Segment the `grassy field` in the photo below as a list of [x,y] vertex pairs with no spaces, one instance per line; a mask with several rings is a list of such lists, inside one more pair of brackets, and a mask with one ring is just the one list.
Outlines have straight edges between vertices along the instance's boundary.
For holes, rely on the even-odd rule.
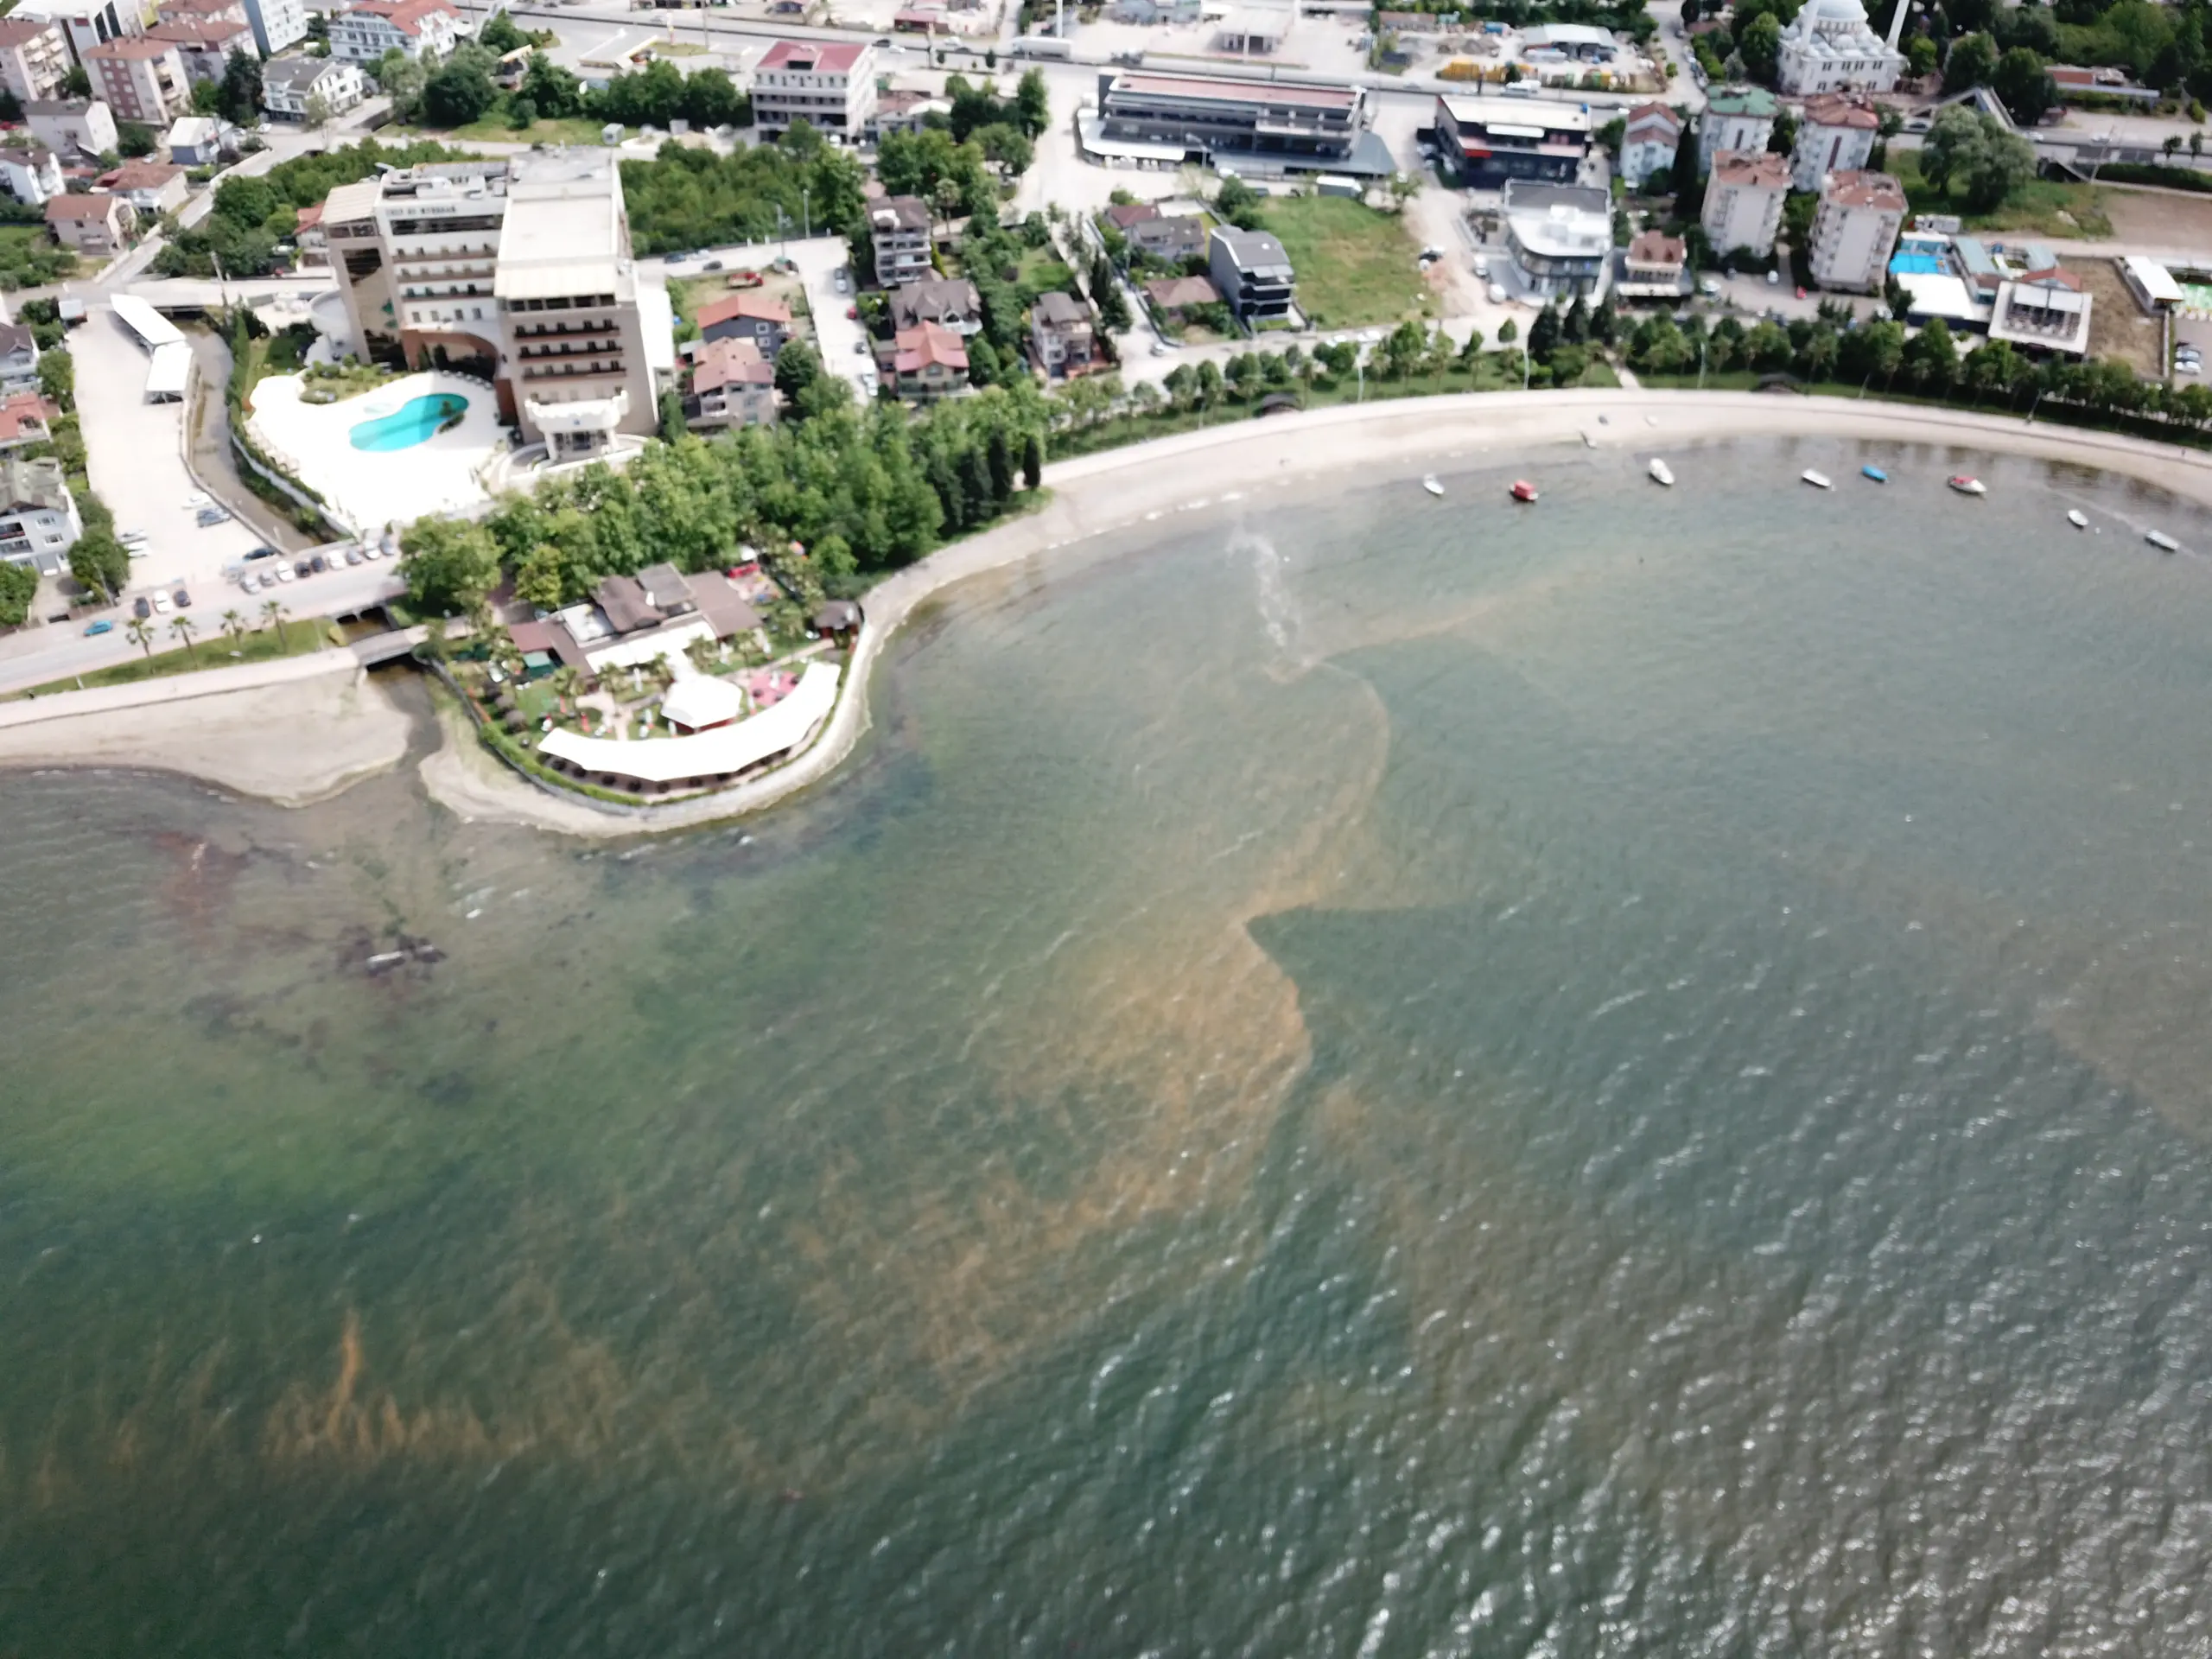
[[525,129],[514,129],[503,118],[494,117],[452,129],[390,129],[391,135],[403,142],[418,139],[435,141],[455,139],[478,142],[598,146],[602,143],[603,123],[586,118],[541,118]]
[[1314,196],[1270,200],[1264,211],[1265,227],[1281,240],[1295,273],[1297,303],[1317,327],[1344,327],[1431,317],[1437,314],[1436,301],[1415,264],[1419,250],[1401,218],[1344,198]]
[[[324,649],[329,645],[327,619],[289,619],[284,623],[282,644],[276,630],[262,629],[249,632],[239,641],[222,632],[220,611],[196,607],[188,613],[199,631],[189,651],[182,647],[141,655],[127,662],[84,674],[80,683],[84,688],[124,684],[208,669],[300,655]],[[40,685],[25,695],[35,696],[79,689],[79,676]],[[148,619],[160,639],[169,639],[170,616]],[[259,620],[258,606],[244,595],[238,610],[249,621]],[[118,635],[126,623],[118,622]]]
[[9,225],[0,227],[0,290],[34,287],[65,279],[77,273],[80,263],[73,254],[55,245],[42,226]]
[[1920,176],[1916,151],[1892,149],[1888,156],[1888,169],[1901,181],[1913,213],[1958,213],[1969,231],[2025,231],[2056,238],[2101,238],[2110,235],[2113,228],[2103,207],[2107,193],[2097,187],[2037,178],[2030,180],[2000,208],[1990,213],[1970,213],[1946,191],[1939,191]]

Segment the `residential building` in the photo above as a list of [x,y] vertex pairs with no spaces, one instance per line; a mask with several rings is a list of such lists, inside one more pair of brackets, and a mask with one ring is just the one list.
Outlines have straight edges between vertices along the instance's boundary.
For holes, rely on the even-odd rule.
[[1362,176],[1387,176],[1394,167],[1386,144],[1367,130],[1369,113],[1365,93],[1358,86],[1280,82],[1126,70],[1100,73],[1097,118],[1085,123],[1084,147],[1108,158],[1236,164],[1241,172],[1339,172]]
[[1989,337],[2033,349],[2080,356],[2088,353],[2093,296],[2084,291],[2080,277],[2054,265],[2024,273],[2003,283],[1998,292],[1988,327]]
[[895,334],[891,378],[900,396],[928,399],[952,395],[968,385],[968,359],[963,337],[934,323],[924,322],[917,327]]
[[982,327],[979,295],[974,283],[964,279],[925,279],[894,289],[890,295],[890,308],[894,330],[915,328],[927,321],[964,337],[973,337]]
[[[307,10],[302,0],[243,0],[250,25],[263,56],[271,57],[308,36]],[[442,52],[451,49],[449,45],[436,48]]]
[[330,55],[359,65],[375,65],[388,51],[397,50],[410,59],[442,56],[450,52],[462,33],[460,14],[447,0],[361,0],[329,17]]
[[1290,317],[1294,302],[1294,271],[1280,241],[1271,234],[1219,226],[1211,232],[1208,249],[1211,278],[1235,319],[1249,328],[1253,324]]
[[1762,259],[1772,254],[1789,181],[1789,162],[1784,156],[1766,152],[1722,150],[1715,154],[1700,220],[1715,255],[1724,255],[1740,248]]
[[1783,93],[1800,95],[1853,89],[1886,92],[1895,87],[1905,67],[1905,59],[1868,27],[1866,10],[1858,0],[1811,0],[1782,31],[1777,58],[1777,80]]
[[46,224],[59,243],[90,257],[107,257],[122,251],[135,236],[137,220],[130,204],[121,197],[107,194],[64,194],[45,203]]
[[786,303],[756,291],[733,293],[700,307],[695,319],[702,339],[711,343],[736,338],[750,341],[772,365],[792,334],[791,316]]
[[26,105],[27,124],[33,137],[66,159],[79,156],[88,157],[117,152],[119,137],[110,106],[98,99],[87,100],[50,100]]
[[1603,187],[1555,184],[1516,178],[1504,186],[1503,211],[1508,253],[1518,288],[1524,296],[1541,300],[1580,297],[1594,302],[1601,297],[1608,283],[1612,251],[1611,194]]
[[1496,189],[1512,178],[1571,184],[1579,178],[1592,143],[1592,117],[1586,107],[1528,99],[1440,94],[1435,120],[1440,151],[1452,157],[1462,180],[1472,188]]
[[543,443],[556,461],[604,454],[620,435],[643,435],[655,429],[658,395],[614,155],[604,149],[573,147],[493,160],[426,163],[334,189],[324,202],[321,227],[360,353],[383,361],[470,363],[492,381],[502,417],[520,426],[525,443]]
[[162,23],[197,22],[228,22],[251,28],[245,0],[157,0],[156,10],[158,22]]
[[188,193],[185,168],[173,164],[142,159],[124,162],[122,166],[100,175],[97,181],[99,190],[120,195],[129,201],[141,221],[149,221],[183,207]]
[[82,524],[58,456],[26,461],[11,457],[0,461],[0,557],[34,568],[43,575],[58,575],[67,569],[68,550],[82,533]]
[[1860,171],[1867,166],[1878,131],[1880,116],[1870,99],[1857,94],[1827,93],[1808,98],[1799,114],[1797,136],[1791,155],[1792,189],[1808,194],[1820,191],[1823,178],[1832,173]]
[[2153,105],[2166,96],[2159,89],[2132,82],[2126,70],[2112,67],[2093,67],[2053,63],[2045,66],[2062,97],[2090,94]]
[[927,203],[911,196],[889,196],[868,203],[868,211],[877,282],[887,289],[935,276],[931,248],[931,212]]
[[0,149],[0,188],[18,204],[39,207],[49,200],[64,193],[65,186],[59,163],[53,152],[41,144],[26,147]]
[[72,66],[72,54],[61,26],[50,20],[21,16],[0,17],[0,86],[22,104],[57,99]]
[[1686,245],[1683,238],[1670,237],[1653,229],[1638,232],[1620,254],[1613,287],[1616,296],[1625,300],[1658,300],[1670,302],[1686,296],[1692,291],[1692,275],[1688,266]]
[[1673,167],[1682,125],[1673,110],[1662,103],[1653,102],[1636,106],[1626,115],[1619,162],[1619,175],[1631,188],[1640,189],[1653,174]]
[[1164,315],[1173,316],[1201,306],[1220,303],[1223,296],[1208,278],[1198,276],[1154,279],[1143,284],[1143,295],[1154,308]]
[[325,203],[317,203],[297,211],[294,235],[296,266],[303,270],[327,268],[327,237],[324,224]]
[[1097,349],[1090,308],[1068,294],[1057,290],[1039,295],[1031,308],[1031,346],[1034,360],[1048,378],[1079,376],[1093,368]]
[[876,96],[874,47],[856,41],[778,41],[764,54],[754,70],[751,92],[755,130],[763,140],[779,136],[802,119],[823,134],[857,143],[874,114]]
[[661,655],[679,661],[690,645],[754,632],[761,619],[742,593],[719,572],[685,576],[669,563],[648,566],[634,576],[610,575],[597,584],[593,601],[570,606],[542,620],[526,607],[512,607],[505,618],[512,640],[532,672],[549,669],[553,660],[588,673],[649,664]]
[[225,19],[189,19],[157,23],[147,31],[146,39],[162,41],[175,47],[190,82],[220,82],[232,52],[240,52],[251,58],[259,56],[249,26]]
[[12,394],[36,387],[40,384],[39,364],[41,354],[32,330],[26,325],[16,323],[0,324],[0,392]]
[[[37,391],[17,388],[10,391],[0,402],[0,453],[11,451],[52,438],[52,423],[60,416],[59,407],[46,401]],[[0,346],[15,332],[29,333],[19,325],[0,325]]]
[[1205,250],[1205,226],[1198,215],[1165,215],[1152,203],[1114,204],[1103,210],[1103,219],[1122,236],[1129,251],[1172,265],[1194,257],[1203,257]]
[[951,106],[948,100],[925,91],[915,89],[893,89],[877,93],[874,109],[862,130],[864,137],[873,140],[892,132],[910,134],[922,130],[931,114],[949,118]]
[[1115,0],[1107,15],[1111,21],[1118,23],[1147,25],[1190,25],[1201,21],[1200,0]]
[[266,64],[263,77],[263,107],[274,119],[306,122],[311,104],[319,99],[324,111],[332,118],[356,107],[367,96],[367,80],[361,69],[352,61],[335,58],[283,58]]
[[1872,294],[1883,291],[1890,259],[1907,212],[1906,198],[1898,180],[1882,173],[1856,170],[1830,173],[1823,181],[1811,238],[1811,270],[1815,283],[1823,289]]
[[168,41],[136,35],[100,43],[83,54],[83,63],[95,90],[118,118],[165,129],[176,116],[191,112],[191,84],[177,46]]
[[1759,151],[1767,149],[1781,106],[1771,92],[1758,86],[1726,86],[1711,93],[1698,124],[1700,175],[1709,175],[1715,155],[1720,151]]
[[695,355],[684,409],[686,425],[695,428],[728,428],[775,423],[777,412],[774,366],[752,340],[728,338],[705,344]]
[[187,168],[216,164],[222,157],[224,124],[213,116],[187,116],[179,118],[167,133],[164,142],[171,162]]
[[73,60],[81,64],[89,50],[108,41],[139,34],[144,27],[143,9],[133,0],[20,0],[9,15],[12,20],[53,22],[61,29]]

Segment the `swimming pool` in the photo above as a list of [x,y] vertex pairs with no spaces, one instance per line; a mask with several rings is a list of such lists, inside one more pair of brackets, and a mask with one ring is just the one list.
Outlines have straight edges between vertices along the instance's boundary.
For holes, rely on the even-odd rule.
[[433,435],[445,421],[466,411],[469,400],[459,394],[440,393],[412,397],[393,412],[356,424],[348,434],[353,448],[372,452],[388,452],[416,446]]
[[1943,262],[1940,257],[1931,254],[1900,251],[1891,261],[1889,269],[1892,274],[1942,274],[1945,269]]

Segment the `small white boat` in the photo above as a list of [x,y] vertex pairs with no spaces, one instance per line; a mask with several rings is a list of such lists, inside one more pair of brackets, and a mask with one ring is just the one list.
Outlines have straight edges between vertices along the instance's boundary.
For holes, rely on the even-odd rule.
[[1648,472],[1650,478],[1661,486],[1671,487],[1675,482],[1675,477],[1667,463],[1661,458],[1654,457],[1649,464]]
[[1822,490],[1833,489],[1832,480],[1825,474],[1816,470],[1808,469],[1801,475],[1803,482]]
[[2145,540],[2164,552],[2174,553],[2180,550],[2178,543],[2163,531],[2153,530],[2146,532]]
[[1957,493],[1969,496],[1979,497],[1986,495],[1986,487],[1978,478],[1962,474],[1950,476],[1947,480],[1948,486]]
[[2088,521],[2085,514],[2077,509],[2069,511],[2066,516],[2069,523],[2078,529],[2085,529],[2088,527]]
[[1444,487],[1433,474],[1424,476],[1421,480],[1421,486],[1425,491],[1433,496],[1440,497],[1445,493]]

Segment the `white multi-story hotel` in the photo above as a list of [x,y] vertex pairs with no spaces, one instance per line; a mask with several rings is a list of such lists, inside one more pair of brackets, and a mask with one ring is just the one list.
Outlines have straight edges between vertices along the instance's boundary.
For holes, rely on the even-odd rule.
[[1808,99],[1802,110],[1791,158],[1793,190],[1808,193],[1819,192],[1823,179],[1831,173],[1853,171],[1866,168],[1878,133],[1879,116],[1870,99],[1857,95],[1822,94]]
[[374,65],[393,49],[411,59],[444,55],[451,51],[463,31],[460,14],[448,0],[362,0],[330,17],[329,28],[330,54],[361,65]]
[[1772,251],[1790,181],[1787,158],[1768,152],[1723,151],[1715,155],[1700,219],[1713,252],[1720,256],[1740,247],[1762,258]]
[[755,129],[763,139],[775,137],[801,118],[824,135],[857,143],[875,110],[874,48],[866,43],[779,41],[771,47],[755,68],[751,92]]
[[332,191],[322,214],[329,263],[346,296],[355,337],[365,355],[479,369],[493,380],[502,417],[519,426],[526,442],[544,442],[556,460],[602,453],[618,433],[650,435],[658,423],[656,362],[671,353],[648,348],[615,156],[606,149],[563,149],[499,161],[423,164]]
[[1906,198],[1898,180],[1878,172],[1847,171],[1830,174],[1824,181],[1811,239],[1811,270],[1816,285],[1826,289],[1874,294],[1884,289],[1889,264],[1906,210]]
[[1799,95],[1854,89],[1879,92],[1893,90],[1905,67],[1905,58],[1869,28],[1865,7],[1857,0],[1812,0],[1782,32],[1777,55],[1777,79],[1784,94]]

